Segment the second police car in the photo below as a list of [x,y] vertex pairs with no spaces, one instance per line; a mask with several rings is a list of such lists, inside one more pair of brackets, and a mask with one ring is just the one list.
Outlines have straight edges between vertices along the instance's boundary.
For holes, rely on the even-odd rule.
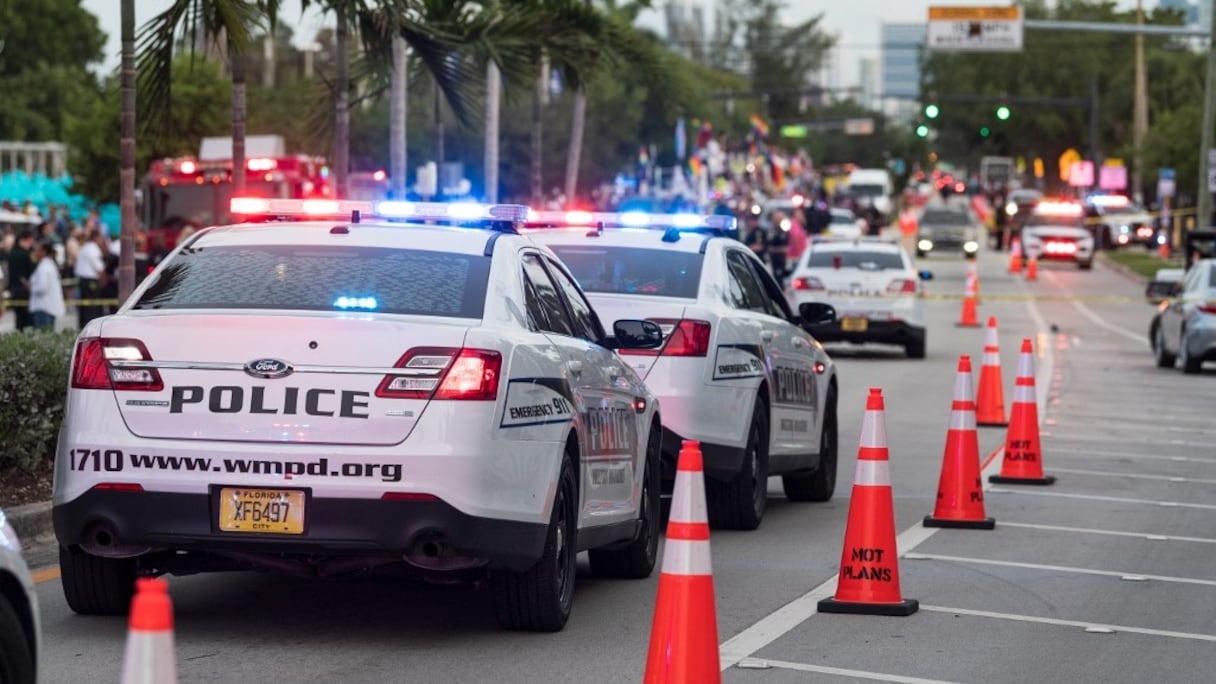
[[205,229],[177,248],[112,316],[92,321],[77,338],[56,466],[53,514],[67,603],[79,614],[125,613],[135,575],[265,568],[314,578],[387,571],[443,579],[489,575],[495,613],[505,628],[549,631],[563,628],[571,609],[578,551],[589,550],[592,570],[607,576],[646,578],[654,567],[660,523],[659,457],[662,431],[657,403],[638,375],[613,350],[653,348],[663,341],[656,324],[623,319],[606,331],[569,272],[550,251],[515,232],[527,207],[237,198],[232,213],[272,220]]
[[1083,208],[1078,202],[1068,200],[1044,199],[1036,203],[1024,222],[1021,232],[1022,245],[1027,258],[1033,257],[1039,260],[1053,260],[1074,261],[1082,271],[1092,269],[1094,257],[1094,234],[1086,226]]
[[826,501],[833,495],[837,469],[836,372],[833,362],[804,327],[833,318],[830,307],[816,303],[796,313],[791,311],[778,283],[754,254],[733,237],[733,216],[653,215],[641,212],[601,213],[575,212],[533,212],[531,238],[552,248],[570,268],[598,311],[608,316],[641,316],[662,326],[665,344],[657,350],[624,349],[620,352],[658,397],[663,411],[663,452],[666,478],[670,481],[682,439],[699,440],[703,452],[710,523],[720,528],[753,529],[759,526],[765,513],[769,475],[782,475],[785,495],[793,501]]

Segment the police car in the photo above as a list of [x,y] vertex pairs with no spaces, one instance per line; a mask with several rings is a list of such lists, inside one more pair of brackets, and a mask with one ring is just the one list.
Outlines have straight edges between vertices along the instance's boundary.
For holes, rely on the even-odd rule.
[[1141,206],[1126,196],[1109,194],[1094,194],[1085,199],[1085,213],[1089,218],[1100,245],[1107,249],[1138,244],[1149,250],[1159,244],[1154,218]]
[[795,267],[787,293],[791,304],[798,307],[815,302],[830,304],[837,313],[837,319],[812,326],[810,332],[821,342],[875,343],[903,346],[909,358],[922,359],[926,352],[926,326],[921,281],[933,278],[931,271],[916,271],[906,251],[895,241],[876,238],[841,239],[815,238]]
[[735,239],[733,216],[657,215],[642,213],[535,212],[530,219],[531,238],[550,247],[568,265],[599,312],[608,317],[639,315],[661,326],[665,342],[659,350],[621,349],[620,353],[659,398],[663,411],[663,451],[666,480],[672,479],[681,440],[690,439],[702,443],[710,523],[721,528],[754,529],[760,525],[766,508],[769,475],[782,475],[785,495],[793,501],[827,501],[833,494],[837,469],[836,370],[830,358],[803,326],[831,319],[831,308],[813,304],[796,314],[790,309],[777,282],[749,249]]
[[652,349],[663,342],[658,326],[641,320],[617,320],[607,333],[570,273],[549,250],[517,234],[526,206],[235,198],[232,213],[259,220],[206,229],[178,247],[113,315],[91,322],[77,338],[56,466],[53,514],[67,603],[79,614],[112,614],[126,611],[135,575],[263,568],[316,578],[393,571],[441,580],[488,575],[496,614],[504,628],[550,631],[563,628],[570,611],[578,551],[590,550],[591,568],[601,575],[642,578],[653,571],[660,525],[659,454],[662,432],[656,399],[615,349]]
[[1092,232],[1086,227],[1083,207],[1077,202],[1066,200],[1045,199],[1037,202],[1025,220],[1021,233],[1022,245],[1028,258],[1033,257],[1039,260],[1059,260],[1075,262],[1082,271],[1092,269],[1094,255],[1094,238]]

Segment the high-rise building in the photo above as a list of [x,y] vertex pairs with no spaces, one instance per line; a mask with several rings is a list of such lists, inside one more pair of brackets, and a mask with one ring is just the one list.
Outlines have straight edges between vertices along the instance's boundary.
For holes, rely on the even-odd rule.
[[668,0],[665,11],[667,37],[671,44],[687,56],[697,59],[704,47],[706,39],[705,0]]
[[923,23],[907,23],[883,22],[881,26],[881,97],[883,101],[883,110],[893,117],[903,118],[915,109],[915,102],[920,96],[920,55],[927,38],[927,25]]
[[881,83],[880,78],[880,66],[878,58],[873,56],[860,58],[859,69],[860,91],[861,105],[868,109],[877,110],[882,106],[879,100]]

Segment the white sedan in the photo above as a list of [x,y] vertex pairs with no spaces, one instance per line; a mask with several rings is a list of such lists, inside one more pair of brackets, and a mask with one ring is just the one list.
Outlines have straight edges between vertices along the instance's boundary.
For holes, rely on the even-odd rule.
[[34,583],[29,570],[22,556],[22,548],[15,532],[8,522],[4,513],[0,509],[0,682],[7,684],[35,684],[37,670],[40,628],[40,615]]
[[1035,205],[1023,226],[1021,232],[1022,245],[1027,258],[1033,257],[1038,260],[1058,260],[1075,262],[1082,271],[1092,269],[1094,257],[1094,239],[1092,231],[1085,226],[1082,206],[1077,202],[1052,200],[1042,200]]

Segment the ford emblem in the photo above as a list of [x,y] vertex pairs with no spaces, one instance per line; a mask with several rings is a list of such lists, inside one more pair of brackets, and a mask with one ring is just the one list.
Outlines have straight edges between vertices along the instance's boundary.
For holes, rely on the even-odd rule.
[[294,369],[290,364],[283,360],[271,358],[255,359],[247,363],[244,367],[245,372],[249,375],[256,378],[268,379],[283,378],[293,373]]

